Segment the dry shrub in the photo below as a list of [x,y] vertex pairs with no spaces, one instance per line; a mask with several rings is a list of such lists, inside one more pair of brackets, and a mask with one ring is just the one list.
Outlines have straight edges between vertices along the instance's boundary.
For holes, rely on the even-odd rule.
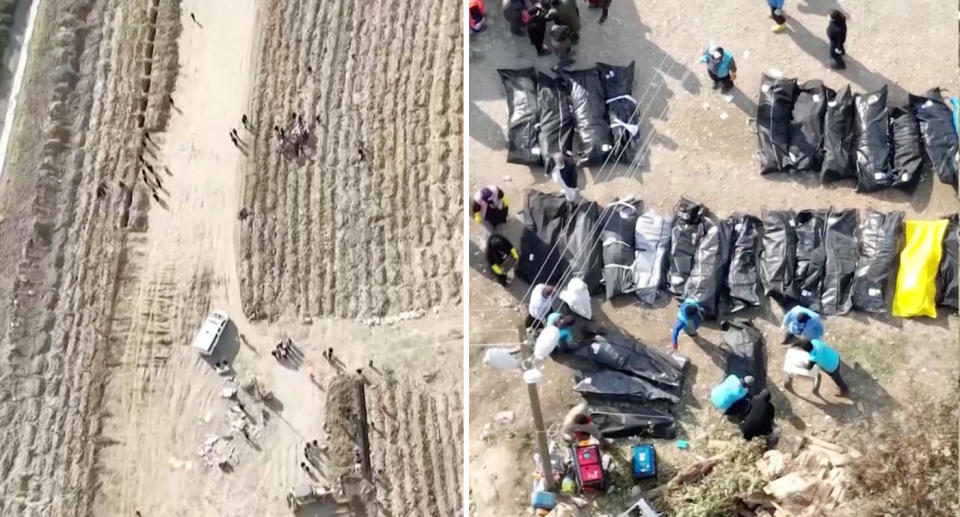
[[957,516],[960,497],[958,489],[958,409],[956,400],[927,401],[917,396],[918,405],[910,409],[903,420],[893,420],[879,425],[869,440],[861,440],[859,444],[863,457],[853,465],[851,490],[857,499],[855,506],[859,515],[870,517],[906,516],[917,517]]
[[765,450],[765,440],[756,440],[746,442],[739,438],[734,438],[732,447],[737,448],[726,459],[722,461],[706,476],[698,482],[686,485],[671,493],[663,501],[667,506],[667,515],[674,517],[729,517],[738,497],[748,495],[760,491],[765,484],[764,478],[756,464]]

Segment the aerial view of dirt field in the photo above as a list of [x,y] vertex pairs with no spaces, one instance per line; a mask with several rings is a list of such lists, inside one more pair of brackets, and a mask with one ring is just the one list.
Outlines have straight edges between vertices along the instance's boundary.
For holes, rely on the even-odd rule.
[[[601,210],[615,199],[633,196],[647,209],[671,217],[681,196],[703,205],[720,219],[742,212],[760,218],[764,210],[849,209],[903,212],[906,220],[937,220],[958,212],[956,192],[925,165],[925,174],[913,191],[894,189],[857,193],[851,180],[821,184],[818,173],[761,174],[758,159],[757,113],[762,74],[772,69],[801,82],[818,79],[837,92],[849,84],[854,92],[874,92],[887,85],[890,111],[935,86],[951,97],[958,93],[956,5],[918,1],[907,11],[868,1],[786,0],[784,26],[775,32],[770,7],[761,1],[735,1],[693,6],[684,3],[612,0],[607,19],[600,25],[601,10],[578,1],[580,27],[568,70],[584,70],[602,63],[624,67],[635,61],[632,97],[640,151],[635,160],[614,165],[617,159],[579,169],[579,203],[597,202]],[[818,396],[804,378],[785,388],[783,366],[788,347],[780,344],[781,305],[762,295],[759,306],[735,315],[751,319],[765,341],[767,381],[779,434],[779,452],[765,458],[769,470],[755,463],[764,451],[744,444],[737,425],[726,421],[711,402],[711,390],[726,377],[725,329],[707,320],[695,340],[680,332],[678,355],[688,358],[680,400],[671,410],[676,422],[675,438],[652,438],[641,430],[601,448],[614,462],[603,491],[555,489],[559,503],[548,515],[620,515],[643,497],[667,515],[695,516],[890,515],[954,515],[957,507],[956,445],[956,413],[958,323],[955,309],[940,307],[936,318],[890,316],[891,284],[884,314],[824,315],[824,341],[840,353],[851,396],[838,397],[832,380],[824,375]],[[470,515],[483,516],[536,515],[531,506],[538,449],[527,389],[519,373],[502,371],[483,362],[489,350],[514,348],[525,341],[524,324],[533,285],[516,276],[506,288],[498,284],[484,255],[488,232],[472,221],[469,236],[469,457]],[[531,220],[524,215],[530,190],[559,194],[563,189],[542,165],[508,164],[508,94],[497,70],[537,69],[533,107],[543,100],[545,76],[556,77],[557,55],[539,56],[526,34],[514,35],[500,8],[487,6],[486,29],[469,35],[469,193],[496,184],[509,202],[509,218],[496,229],[518,249],[522,267]],[[671,329],[677,320],[678,301],[667,294],[651,306],[628,294],[608,299],[602,290],[592,298],[592,328],[622,333],[670,357]],[[563,448],[560,429],[567,411],[585,400],[573,387],[584,378],[557,358],[538,361],[544,380],[538,385],[547,438]],[[728,92],[714,88],[701,57],[712,46],[721,46],[736,59],[735,86]],[[847,13],[846,69],[828,69],[827,16],[835,8]],[[632,446],[651,443],[656,448],[657,478],[636,480],[631,476]],[[823,464],[850,468],[803,471],[803,459],[816,466],[824,451],[809,452],[815,440],[836,455]],[[805,514],[785,502],[786,494],[809,506]],[[596,242],[597,254],[606,260],[608,241]],[[532,347],[523,346],[515,357],[529,359]],[[543,107],[535,130],[545,131]],[[550,22],[545,45],[552,48]]]
[[0,293],[0,440],[0,516],[117,515],[455,515],[462,512],[461,298],[463,14],[454,0],[413,3],[310,0],[21,0],[17,7],[11,49],[1,79],[7,92],[0,181]]

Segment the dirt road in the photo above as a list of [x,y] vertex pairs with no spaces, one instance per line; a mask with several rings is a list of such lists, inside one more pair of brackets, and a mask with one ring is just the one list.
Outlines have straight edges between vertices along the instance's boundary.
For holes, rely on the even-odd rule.
[[[633,194],[660,213],[668,213],[681,195],[696,199],[724,218],[736,210],[759,214],[763,208],[868,208],[907,211],[908,217],[933,218],[956,212],[957,202],[951,188],[928,177],[911,197],[897,192],[859,195],[847,184],[821,187],[812,179],[761,178],[754,156],[758,140],[747,120],[755,114],[761,72],[772,67],[801,80],[822,78],[828,86],[866,91],[889,84],[893,106],[905,101],[905,92],[921,92],[936,85],[957,92],[957,56],[951,51],[945,61],[930,51],[958,47],[954,8],[924,0],[908,13],[876,8],[876,4],[859,0],[787,2],[788,31],[775,35],[764,2],[736,1],[706,9],[690,9],[670,2],[613,1],[608,22],[598,26],[599,13],[581,6],[583,26],[574,69],[590,67],[597,61],[621,65],[636,61],[635,97],[641,106],[641,132],[648,147],[641,167],[591,168],[581,176],[584,197],[605,204],[615,196]],[[828,340],[837,346],[853,370],[848,376],[856,395],[851,405],[833,397],[832,387],[824,390],[826,401],[810,396],[808,383],[798,388],[799,397],[776,389],[773,397],[785,433],[852,431],[876,418],[886,418],[911,401],[918,382],[927,393],[947,393],[957,373],[957,317],[944,315],[934,321],[853,316],[828,318]],[[479,226],[471,226],[470,283],[470,482],[474,515],[527,515],[528,477],[533,468],[529,432],[531,419],[522,382],[482,366],[483,346],[518,342],[525,309],[522,302],[528,286],[519,281],[506,290],[494,283],[482,256],[483,240]],[[560,191],[540,170],[506,164],[506,103],[496,69],[535,66],[546,73],[557,58],[538,57],[526,38],[511,36],[502,17],[492,16],[490,29],[470,40],[470,191],[493,182],[505,188],[513,212],[506,231],[512,242],[519,243],[521,223],[518,217],[525,188]],[[594,313],[600,321],[618,326],[652,346],[668,347],[676,304],[657,309],[630,302],[628,298],[612,303],[595,300]],[[707,350],[685,340],[680,351],[692,358],[693,368],[681,417],[683,439],[699,435],[712,426],[707,392],[723,374]],[[737,89],[730,103],[711,89],[704,67],[696,61],[711,40],[734,53],[739,68]],[[579,397],[572,391],[570,370],[550,363],[541,395],[548,424],[557,423]],[[839,6],[849,13],[848,69],[842,73],[826,70],[826,13]],[[665,469],[684,464],[693,456],[667,442],[656,442]],[[764,306],[754,315],[769,341],[775,335],[780,309]],[[781,385],[782,347],[769,344],[771,385]],[[619,491],[598,511],[617,513],[628,493]],[[494,424],[494,414],[505,409],[516,413],[515,424]],[[701,335],[712,344],[720,344],[720,331],[706,328]],[[896,34],[896,45],[888,45],[891,34]]]
[[[416,21],[433,24],[425,32],[386,23],[393,4],[311,0],[288,2],[78,0],[44,4],[40,9],[5,171],[0,182],[0,263],[11,273],[0,279],[0,288],[15,294],[1,303],[0,382],[0,515],[250,515],[288,515],[284,494],[297,482],[332,483],[333,463],[303,473],[299,465],[305,440],[325,439],[325,391],[336,370],[321,359],[320,351],[332,346],[347,369],[386,363],[399,392],[444,394],[390,424],[391,432],[445,439],[443,447],[404,447],[396,454],[438,454],[438,478],[428,469],[400,478],[425,487],[438,480],[436,506],[458,512],[460,479],[451,450],[459,450],[461,412],[448,401],[458,399],[461,374],[459,280],[460,105],[462,83],[458,13],[439,1],[424,7]],[[273,152],[271,119],[308,106],[345,133],[329,136],[319,129],[316,153],[300,161],[283,161]],[[188,345],[204,315],[217,307],[233,317],[213,357],[203,360]],[[255,378],[275,396],[267,402],[240,391],[248,432],[246,436],[230,428],[239,407],[220,396],[223,388]],[[305,286],[303,291],[270,291],[269,314],[255,308],[248,281]],[[367,137],[370,164],[348,164],[346,140]],[[300,353],[295,361],[277,362],[268,352],[285,337],[293,339]],[[413,81],[404,63],[449,65],[448,72]],[[228,472],[207,465],[198,453],[209,446],[231,458]],[[367,91],[370,105],[352,91],[358,85],[410,84],[409,88]],[[429,203],[397,203],[385,187],[398,177],[398,191]],[[319,229],[323,223],[340,235],[319,253]],[[297,270],[291,269],[275,250],[298,256]],[[237,128],[245,149],[234,148],[227,133]],[[229,374],[218,375],[211,363],[229,360]],[[244,314],[270,315],[270,323],[249,321]],[[321,305],[321,288],[327,285],[332,305]],[[236,219],[242,205],[253,211],[245,221]],[[390,284],[371,274],[390,270]],[[253,122],[246,131],[240,121],[245,112]],[[398,32],[374,31],[375,21]],[[442,429],[423,425],[428,414]],[[317,211],[306,217],[307,199]],[[335,216],[333,202],[346,202]],[[379,45],[378,35],[397,44]]]

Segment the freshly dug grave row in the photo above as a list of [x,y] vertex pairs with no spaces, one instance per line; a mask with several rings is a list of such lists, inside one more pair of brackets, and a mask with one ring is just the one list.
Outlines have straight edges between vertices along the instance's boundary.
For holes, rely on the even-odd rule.
[[[461,10],[453,0],[435,0],[425,3],[346,0],[283,2],[275,0],[263,10],[268,16],[258,49],[259,67],[250,115],[249,158],[244,179],[244,204],[253,214],[242,227],[240,273],[245,312],[252,318],[275,318],[283,314],[370,318],[423,311],[458,301],[460,284],[462,61],[458,24]],[[301,114],[312,135],[302,157],[279,155],[274,126],[290,129],[292,113]],[[397,19],[395,12],[407,12],[411,15]]]
[[[44,4],[37,18],[37,45],[27,75],[33,86],[23,93],[20,117],[8,157],[6,175],[28,174],[29,181],[15,176],[2,193],[4,207],[17,205],[11,198],[30,200],[19,205],[30,224],[20,226],[24,244],[17,264],[5,264],[15,275],[13,300],[3,313],[8,319],[0,344],[4,367],[0,383],[0,494],[0,515],[90,515],[96,484],[94,467],[100,430],[99,412],[108,356],[107,341],[131,205],[145,212],[149,193],[137,185],[137,158],[141,144],[139,120],[165,121],[164,106],[144,100],[144,44],[147,44],[151,3],[114,0],[66,0]],[[155,17],[158,25],[180,24],[175,9],[165,8]],[[173,37],[179,29],[150,30],[156,38]],[[101,181],[108,189],[102,200],[95,193]],[[170,53],[170,41],[153,42]],[[45,113],[40,124],[27,119]],[[177,56],[164,56],[168,63]]]

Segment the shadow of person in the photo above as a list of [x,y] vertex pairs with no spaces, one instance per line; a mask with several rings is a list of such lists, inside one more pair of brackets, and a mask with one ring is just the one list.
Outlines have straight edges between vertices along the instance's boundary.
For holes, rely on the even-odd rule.
[[502,128],[474,102],[470,102],[470,121],[469,136],[483,145],[495,151],[505,150],[507,142]]
[[[826,16],[833,10],[842,10],[837,0],[804,0],[803,2],[797,5],[797,10],[802,13]],[[849,15],[846,16],[849,20]]]
[[[885,85],[888,86],[888,106],[903,106],[907,101],[907,92],[895,82],[880,73],[869,70],[865,65],[847,53],[844,57],[846,68],[841,70],[833,70],[852,84],[857,86],[866,92],[876,91]],[[828,41],[815,35],[811,32],[797,20],[792,19],[787,22],[788,30],[784,32],[789,35],[799,48],[824,63],[829,59],[830,47]],[[823,34],[826,34],[827,21],[825,17],[823,27]],[[834,90],[844,85],[833,85]]]

